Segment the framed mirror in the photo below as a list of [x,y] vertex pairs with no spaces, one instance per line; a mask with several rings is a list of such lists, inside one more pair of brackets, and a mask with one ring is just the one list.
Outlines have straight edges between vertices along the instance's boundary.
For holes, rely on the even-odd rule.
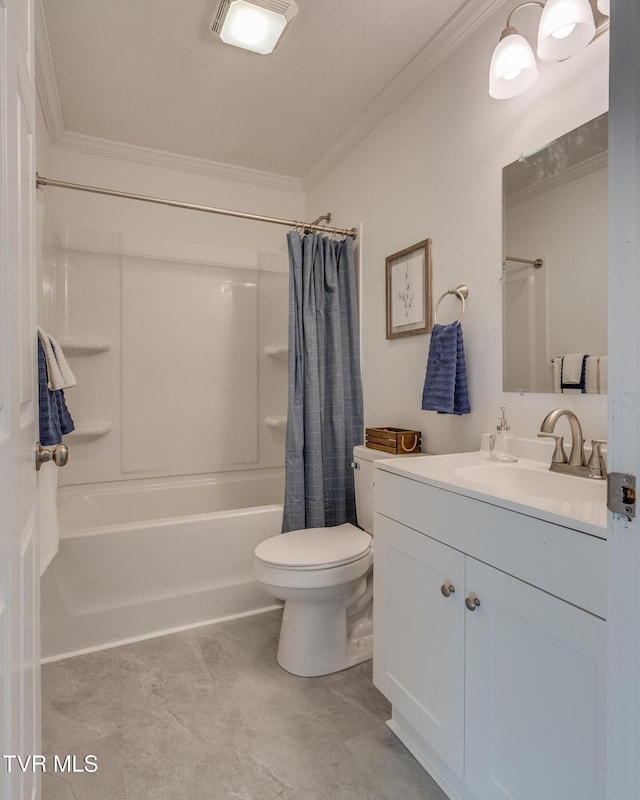
[[606,359],[600,363],[600,359],[606,356],[607,308],[608,190],[607,150],[608,114],[604,113],[531,154],[523,157],[503,168],[503,391],[606,393]]

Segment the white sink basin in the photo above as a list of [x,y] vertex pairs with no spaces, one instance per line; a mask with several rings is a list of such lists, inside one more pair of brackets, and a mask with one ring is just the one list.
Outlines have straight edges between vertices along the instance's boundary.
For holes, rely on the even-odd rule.
[[[377,462],[376,467],[420,481],[544,519],[605,538],[607,525],[606,480],[596,480],[549,471],[553,447],[548,445],[541,453],[541,460],[521,457],[519,461],[510,463],[493,461],[486,450],[473,452],[424,457],[410,457]],[[526,450],[538,453],[540,440],[519,440],[526,445]]]
[[606,481],[583,478],[550,471],[515,463],[486,463],[480,465],[464,467],[454,470],[454,474],[466,481],[470,481],[484,488],[501,493],[517,494],[522,496],[575,503],[606,502]]

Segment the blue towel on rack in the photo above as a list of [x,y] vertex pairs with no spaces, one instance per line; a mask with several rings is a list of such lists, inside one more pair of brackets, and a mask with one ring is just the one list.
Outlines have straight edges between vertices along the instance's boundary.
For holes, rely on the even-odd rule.
[[38,374],[39,396],[39,441],[44,447],[61,443],[63,436],[74,430],[75,426],[65,402],[63,389],[53,391],[48,388],[48,376],[44,349],[38,336]]
[[425,379],[422,397],[422,409],[457,415],[470,413],[463,335],[460,323],[456,321],[447,325],[433,324]]

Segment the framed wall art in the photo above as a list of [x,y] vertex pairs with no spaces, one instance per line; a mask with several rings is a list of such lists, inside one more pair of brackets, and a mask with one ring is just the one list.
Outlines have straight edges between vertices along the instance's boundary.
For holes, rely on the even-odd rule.
[[433,324],[431,274],[432,269],[431,252],[431,239],[426,239],[386,258],[386,339],[430,333]]

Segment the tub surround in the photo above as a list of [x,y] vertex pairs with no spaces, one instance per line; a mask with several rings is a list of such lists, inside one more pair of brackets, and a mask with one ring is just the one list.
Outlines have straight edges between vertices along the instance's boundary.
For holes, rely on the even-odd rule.
[[[522,800],[533,797],[578,797],[596,800],[604,795],[604,711],[606,585],[606,513],[603,482],[581,478],[585,494],[548,470],[548,463],[521,458],[517,464],[496,464],[481,452],[377,463],[374,531],[376,543],[374,681],[394,706],[389,725],[451,798],[458,800]],[[548,504],[511,478],[517,469],[536,487],[536,476],[548,476],[561,487]],[[539,443],[523,441],[520,452],[538,451]],[[505,481],[484,475],[491,468],[504,471]],[[469,480],[475,469],[483,481]]]
[[85,249],[58,248],[55,267],[56,317],[54,328],[79,382],[67,395],[79,432],[73,437],[70,463],[60,476],[61,485],[116,482],[124,480],[276,467],[283,463],[284,433],[265,424],[265,418],[282,417],[286,411],[286,362],[264,351],[286,342],[286,275],[284,258],[247,249],[212,246],[195,248],[187,243],[114,234],[111,238],[89,230],[72,241]]

